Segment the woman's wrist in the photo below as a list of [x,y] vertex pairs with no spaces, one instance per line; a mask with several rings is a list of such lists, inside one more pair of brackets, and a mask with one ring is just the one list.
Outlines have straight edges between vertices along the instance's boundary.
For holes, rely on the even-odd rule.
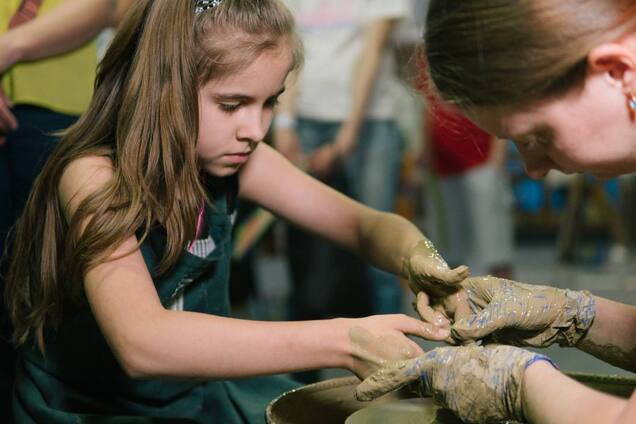
[[542,386],[559,372],[551,362],[543,360],[538,360],[527,365],[522,382],[521,392],[524,416],[527,420],[533,416],[533,408],[535,397],[540,395]]

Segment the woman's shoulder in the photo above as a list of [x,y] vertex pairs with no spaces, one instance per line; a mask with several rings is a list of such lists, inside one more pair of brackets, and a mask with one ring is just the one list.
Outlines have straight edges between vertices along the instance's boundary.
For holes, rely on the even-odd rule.
[[93,155],[77,158],[70,162],[65,168],[60,179],[58,190],[60,199],[67,215],[72,215],[72,213],[85,198],[98,190],[111,180],[114,174],[114,168],[111,159],[104,156]]

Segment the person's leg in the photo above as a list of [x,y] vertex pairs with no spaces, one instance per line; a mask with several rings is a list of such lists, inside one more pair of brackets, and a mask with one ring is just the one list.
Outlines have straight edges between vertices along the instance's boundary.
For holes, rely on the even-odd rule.
[[452,176],[446,176],[440,177],[438,183],[441,200],[443,203],[439,209],[439,213],[444,214],[437,219],[443,224],[444,235],[440,239],[432,238],[441,254],[451,267],[467,264],[469,247],[472,243],[469,224],[470,206],[468,199],[466,183],[464,173]]
[[[4,306],[3,287],[4,285],[0,276],[0,301],[3,305],[0,309],[0,422],[12,423],[11,410],[11,402],[12,384],[14,377],[14,369],[12,365],[15,361],[15,354],[12,347],[11,340],[11,328],[6,308]],[[0,147],[0,245],[3,249],[12,222],[13,210],[11,195],[11,183],[7,158],[7,152],[6,145]],[[2,274],[6,271],[2,266],[1,272]]]
[[471,224],[474,246],[473,256],[477,259],[484,273],[512,279],[513,230],[512,209],[512,194],[504,176],[495,168],[489,164],[471,169],[468,173],[467,183],[469,187],[469,191],[472,220]]
[[[0,148],[0,208],[0,248],[10,258],[10,246],[7,246],[7,234],[23,210],[34,182],[57,141],[57,137],[53,134],[71,125],[78,118],[31,106],[16,106],[13,111],[19,123],[19,128],[7,137],[6,145]],[[10,343],[10,328],[8,318],[4,318],[0,340],[0,422],[12,422],[3,414],[10,413],[11,397],[11,389],[13,382],[15,355]],[[4,291],[4,281],[2,276],[6,271],[7,261],[3,260],[0,276],[0,285],[1,317],[7,317],[3,295]]]
[[[320,239],[292,226],[287,226],[287,250],[293,287],[290,309],[292,319],[301,320],[325,318],[329,294],[329,283],[334,279],[324,273],[332,272],[326,265],[329,261],[329,247],[326,242]],[[300,119],[298,125],[299,140],[303,154],[309,154],[331,140],[336,133],[339,125],[326,123],[319,121],[304,119]]]
[[58,137],[54,134],[73,124],[77,120],[76,116],[62,114],[34,106],[16,106],[13,111],[20,124],[19,129],[7,139],[7,145],[12,182],[12,194],[14,205],[14,219],[18,218],[24,207],[34,182],[51,152],[57,143]]
[[[346,167],[349,186],[351,190],[349,194],[357,200],[375,209],[393,213],[399,187],[403,144],[403,139],[399,130],[394,122],[382,120],[366,120],[360,132],[359,140],[355,150],[347,161]],[[373,312],[377,314],[386,313],[397,313],[401,311],[402,303],[402,289],[396,276],[374,267],[369,267],[368,272],[370,281],[372,285],[372,296]]]

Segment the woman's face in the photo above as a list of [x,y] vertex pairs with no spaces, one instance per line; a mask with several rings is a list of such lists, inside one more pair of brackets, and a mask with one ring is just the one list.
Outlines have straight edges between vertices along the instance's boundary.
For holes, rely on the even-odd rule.
[[588,75],[583,86],[559,98],[547,101],[527,109],[511,111],[491,108],[476,108],[466,112],[481,127],[500,137],[513,140],[521,153],[528,175],[534,178],[543,178],[552,168],[566,173],[587,172],[604,179],[615,177],[621,174],[636,172],[636,123],[633,112],[629,109],[626,95],[622,86],[605,74],[599,73]]
[[201,164],[208,173],[220,177],[234,174],[249,159],[250,155],[266,135],[272,119],[273,110],[279,96],[284,91],[284,82],[292,64],[292,55],[287,45],[278,49],[265,51],[250,64],[237,72],[219,80],[211,80],[199,88],[199,134],[196,150]]

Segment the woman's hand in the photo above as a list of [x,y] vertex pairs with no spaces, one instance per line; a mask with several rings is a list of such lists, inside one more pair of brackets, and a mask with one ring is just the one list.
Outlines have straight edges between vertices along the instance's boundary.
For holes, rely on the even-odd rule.
[[417,307],[420,312],[433,309],[441,311],[454,321],[451,327],[452,342],[463,344],[482,339],[493,342],[523,346],[546,347],[554,343],[564,346],[574,346],[587,332],[595,318],[595,299],[589,292],[565,290],[546,286],[526,284],[510,280],[490,276],[469,278],[461,283],[461,290],[448,296],[432,299],[420,294]]
[[351,351],[349,369],[360,378],[364,378],[391,362],[417,357],[423,353],[419,345],[406,336],[411,335],[430,340],[442,341],[450,335],[448,327],[440,327],[428,322],[424,322],[402,314],[393,314],[391,315],[376,315],[364,318],[350,320],[349,332]]
[[493,345],[484,347],[475,345],[458,347],[443,347],[434,349],[416,358],[394,362],[365,379],[356,389],[356,397],[361,400],[371,400],[386,393],[415,382],[420,395],[433,397],[438,404],[451,410],[465,422],[483,423],[510,420],[524,421],[522,384],[526,368],[540,359],[552,363],[548,357],[514,347]]

